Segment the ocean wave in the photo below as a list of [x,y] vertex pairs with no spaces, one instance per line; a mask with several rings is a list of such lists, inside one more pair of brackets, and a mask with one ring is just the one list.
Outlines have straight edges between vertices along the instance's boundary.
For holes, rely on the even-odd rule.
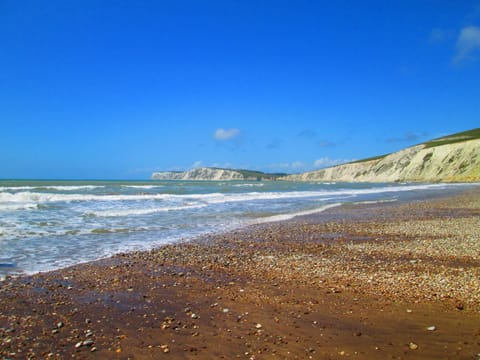
[[335,204],[330,204],[317,208],[309,210],[301,211],[292,213],[276,215],[266,217],[257,219],[253,221],[254,224],[258,224],[283,221],[290,220],[297,217],[311,215],[325,211],[331,208],[336,207],[341,205],[341,203],[333,203]]
[[288,199],[303,198],[320,198],[326,196],[353,196],[371,194],[390,193],[439,188],[448,186],[444,184],[425,184],[423,185],[389,186],[364,189],[330,189],[319,191],[299,191],[277,192],[261,192],[227,193],[189,194],[128,194],[108,195],[84,194],[63,194],[32,192],[28,191],[13,193],[0,193],[0,205],[8,205],[14,203],[21,203],[25,206],[30,206],[30,204],[36,204],[58,202],[72,202],[91,201],[110,202],[133,201],[158,200],[181,201],[185,200],[196,201],[201,201],[208,204],[213,204],[262,200]]
[[367,204],[365,205],[372,204],[378,204],[387,203],[396,202],[399,200],[397,199],[387,199],[383,200],[375,200],[363,201],[353,202],[352,204],[356,205],[359,204],[357,205]]
[[105,186],[89,185],[80,185],[76,186],[72,185],[58,186],[49,185],[47,186],[0,186],[0,192],[10,191],[29,190],[35,190],[39,191],[44,190],[70,191],[81,190],[89,190],[101,188]]
[[138,200],[159,199],[163,199],[169,197],[169,195],[159,194],[148,194],[126,195],[105,195],[83,194],[62,194],[48,193],[30,192],[7,193],[0,193],[0,203],[7,202],[20,202],[27,203],[32,202],[37,203],[60,202],[85,201],[119,201]]
[[87,214],[88,216],[103,217],[121,217],[141,215],[146,215],[161,212],[179,211],[184,210],[189,210],[198,208],[202,208],[208,206],[205,204],[199,204],[197,205],[193,205],[175,206],[154,208],[134,209],[116,210],[94,211]]
[[0,203],[0,212],[5,211],[10,211],[27,210],[38,209],[38,204],[32,203]]
[[260,183],[256,184],[252,184],[246,183],[248,184],[233,184],[232,187],[262,187],[266,184]]
[[[148,194],[138,194],[136,190],[122,188],[122,184],[109,184],[99,191],[84,191],[79,189],[74,192],[35,191],[30,189],[11,191],[0,191],[0,209],[5,209],[0,215],[0,241],[3,251],[2,256],[10,262],[18,263],[18,271],[33,273],[66,266],[126,251],[151,248],[169,242],[210,233],[221,232],[251,224],[283,221],[324,211],[342,203],[391,201],[394,197],[400,199],[410,191],[422,194],[424,190],[435,190],[439,193],[459,185],[441,184],[384,184],[340,184],[325,186],[294,184],[290,187],[283,184],[270,183],[262,187],[231,188],[234,183],[221,187],[217,184],[206,186],[197,184],[179,187],[177,183],[165,186],[166,190],[150,190]],[[123,184],[133,186],[142,186],[140,182]],[[187,194],[182,191],[196,191],[196,194]],[[258,185],[252,182],[240,185]],[[271,191],[274,187],[280,191]]]
[[152,189],[166,187],[163,185],[122,185],[123,188],[127,188],[142,189]]

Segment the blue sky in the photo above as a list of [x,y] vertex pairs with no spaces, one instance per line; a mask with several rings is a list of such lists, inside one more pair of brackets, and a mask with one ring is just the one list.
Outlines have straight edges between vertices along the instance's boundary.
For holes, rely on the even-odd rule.
[[480,126],[480,1],[403,0],[393,1],[282,1],[191,0],[133,1],[30,1],[0,0],[0,178],[147,179],[154,170],[179,170],[201,165],[256,169],[266,171],[298,172],[391,152],[439,136]]

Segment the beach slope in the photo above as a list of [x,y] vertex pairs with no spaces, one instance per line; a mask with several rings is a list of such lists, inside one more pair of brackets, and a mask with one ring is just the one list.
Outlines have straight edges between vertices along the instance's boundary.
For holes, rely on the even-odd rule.
[[326,212],[285,222],[265,224],[230,233],[163,247],[152,251],[126,254],[53,272],[18,278],[8,278],[0,284],[0,356],[11,359],[33,358],[122,359],[334,359],[348,357],[358,359],[454,359],[478,359],[480,347],[480,191],[476,189],[454,197],[398,204],[390,203],[353,204],[330,209]]

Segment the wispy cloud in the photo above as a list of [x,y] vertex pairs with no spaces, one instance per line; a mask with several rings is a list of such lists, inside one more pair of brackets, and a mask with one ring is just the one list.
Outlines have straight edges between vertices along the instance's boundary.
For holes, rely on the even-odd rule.
[[333,147],[335,146],[335,143],[331,142],[331,141],[319,138],[314,130],[310,129],[306,129],[302,131],[296,135],[303,140],[301,141],[310,141],[312,142],[320,148]]
[[304,170],[308,165],[303,162],[299,161],[295,161],[293,162],[289,162],[270,164],[267,168],[282,171],[295,171]]
[[316,137],[316,132],[314,130],[310,129],[306,129],[302,131],[298,134],[298,137],[310,139],[312,139]]
[[191,168],[193,169],[200,168],[204,166],[203,162],[199,160],[200,161],[196,161],[192,164]]
[[319,140],[317,143],[318,146],[322,148],[336,147],[335,143],[331,142],[327,140]]
[[277,149],[281,147],[284,142],[284,140],[279,138],[275,138],[268,144],[267,144],[266,148],[269,149]]
[[454,32],[451,30],[437,28],[431,30],[430,34],[429,39],[431,43],[442,43],[446,41],[448,41],[454,38]]
[[215,140],[221,141],[225,141],[233,139],[240,135],[240,130],[236,128],[228,129],[227,129],[220,128],[215,131],[214,136],[213,134]]
[[[205,163],[204,161],[198,160],[199,161],[195,161],[188,169],[195,169],[204,167],[223,168],[238,168],[233,164],[229,162],[219,163],[220,162],[210,163]],[[179,169],[183,169],[185,168],[181,168]]]
[[296,173],[301,172],[305,172],[333,166],[350,162],[354,161],[356,159],[335,159],[328,157],[323,157],[316,160],[312,163],[307,163],[299,161],[270,164],[267,168],[277,171]]
[[354,161],[354,159],[333,159],[329,157],[323,157],[319,159],[318,159],[314,162],[313,167],[316,169],[328,167],[337,165],[349,162]]
[[424,132],[415,132],[409,131],[398,137],[392,137],[385,140],[389,143],[408,142],[412,143],[420,141],[428,135],[428,133]]
[[456,54],[452,61],[457,64],[467,61],[473,61],[477,59],[477,54],[480,49],[480,27],[474,26],[469,26],[462,28],[456,42]]
[[466,17],[466,21],[471,22],[473,22],[479,19],[480,19],[480,4],[474,6],[472,10]]

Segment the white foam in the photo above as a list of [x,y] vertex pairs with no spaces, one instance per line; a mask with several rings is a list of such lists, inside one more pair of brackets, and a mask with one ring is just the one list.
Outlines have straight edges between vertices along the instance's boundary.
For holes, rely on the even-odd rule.
[[387,203],[396,202],[399,200],[397,199],[386,199],[384,200],[377,200],[365,201],[353,202],[353,204],[359,204],[357,205],[367,204],[365,205],[372,204],[376,204]]
[[46,186],[41,188],[43,188],[51,190],[68,191],[79,190],[89,190],[93,189],[104,188],[104,186],[89,185],[73,186],[70,185],[66,186]]
[[92,201],[112,202],[119,201],[170,200],[197,200],[213,204],[248,201],[255,200],[290,199],[301,198],[312,198],[326,196],[351,196],[382,193],[389,192],[400,192],[438,188],[446,187],[446,184],[428,184],[424,185],[396,186],[387,186],[379,188],[361,189],[335,189],[319,191],[301,191],[279,192],[253,192],[234,194],[229,193],[187,194],[178,195],[172,194],[139,194],[107,195],[85,194],[65,194],[43,193],[26,191],[14,193],[0,193],[0,204],[11,203],[35,204],[57,202]]
[[0,203],[5,202],[21,202],[25,203],[32,202],[38,203],[61,202],[84,201],[119,201],[138,200],[161,199],[169,197],[161,194],[154,194],[150,195],[146,194],[132,195],[105,195],[83,194],[59,194],[49,193],[27,192],[19,192],[14,194],[8,193],[0,193]]
[[248,183],[246,184],[234,184],[231,186],[236,187],[262,187],[266,184],[261,183],[257,183],[253,184]]
[[[121,194],[51,193],[28,191],[0,192],[0,210],[3,205],[7,211],[0,213],[0,240],[4,255],[15,260],[19,270],[32,273],[49,270],[126,251],[151,248],[161,244],[211,232],[224,231],[253,223],[257,224],[289,220],[299,216],[315,214],[339,205],[342,201],[370,200],[395,197],[395,193],[416,190],[441,189],[455,186],[440,184],[418,184],[375,187],[365,189],[365,185],[354,185],[364,189],[351,189],[349,184],[338,190],[341,184],[314,191],[263,192],[259,189],[256,193],[247,188],[244,193],[172,194],[125,194],[132,191],[124,190]],[[285,212],[282,214],[251,220],[251,214],[257,214],[264,211]],[[53,202],[76,202],[65,206],[48,206]],[[296,209],[315,206],[321,206],[314,209],[293,212],[291,205]],[[389,195],[355,198],[356,196],[383,193]],[[223,203],[235,203],[233,209],[224,208]],[[38,207],[39,211],[21,212],[12,210],[33,209]],[[158,213],[156,221],[144,215]],[[205,208],[212,211],[188,211],[197,208]],[[236,202],[247,202],[236,207]],[[90,217],[81,216],[86,214],[94,215]],[[257,185],[253,183],[239,185]],[[23,238],[27,241],[16,241]],[[328,201],[336,203],[324,204]]]
[[114,210],[96,211],[88,213],[88,215],[92,215],[98,217],[120,217],[140,215],[146,215],[160,212],[164,212],[177,211],[191,209],[206,207],[206,204],[199,204],[197,205],[190,205],[178,206],[162,207],[152,208],[136,209]]
[[16,186],[4,187],[0,186],[0,192],[8,191],[29,190],[52,190],[65,191],[84,190],[88,190],[100,188],[102,188],[105,186],[87,185],[82,185],[76,186],[72,185],[60,186],[52,186],[54,185],[43,186],[39,185],[41,186]]
[[257,219],[252,223],[257,224],[276,222],[290,220],[297,217],[301,216],[305,216],[323,212],[331,208],[336,207],[341,205],[341,203],[336,203],[327,205],[314,209],[286,214],[275,215],[263,218]]
[[122,185],[122,187],[127,188],[144,189],[150,189],[161,188],[165,186],[163,185]]
[[36,209],[38,208],[38,204],[30,203],[0,203],[0,212],[3,211],[8,211],[27,210]]

